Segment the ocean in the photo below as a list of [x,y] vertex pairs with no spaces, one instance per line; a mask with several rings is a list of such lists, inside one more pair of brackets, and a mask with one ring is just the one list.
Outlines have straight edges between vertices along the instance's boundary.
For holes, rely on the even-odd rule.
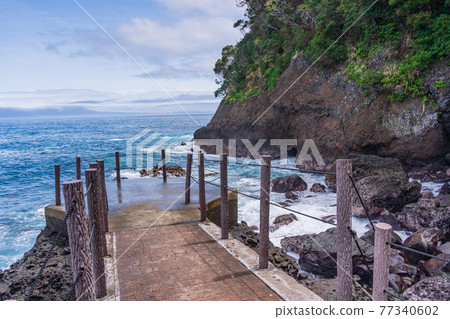
[[[103,158],[105,162],[107,182],[112,183],[115,176],[114,152],[119,151],[125,156],[127,140],[146,129],[151,130],[157,136],[152,142],[156,148],[159,141],[163,141],[167,151],[175,154],[170,157],[171,163],[186,166],[186,157],[175,153],[189,152],[194,131],[199,127],[188,116],[182,115],[158,116],[91,118],[25,119],[11,119],[3,120],[0,125],[0,269],[6,269],[34,245],[36,237],[45,226],[44,206],[54,203],[54,164],[61,164],[61,181],[74,180],[75,162],[76,156],[81,156],[84,170],[89,162],[97,158]],[[328,189],[326,193],[318,194],[307,191],[301,193],[299,199],[291,208],[320,218],[335,214],[336,194]],[[229,164],[229,186],[249,194],[259,195],[259,167],[235,165]],[[299,216],[298,220],[270,234],[271,241],[279,247],[281,239],[288,236],[317,233],[325,230],[332,226],[317,221]],[[245,220],[250,226],[259,224],[259,202],[239,195],[239,220]],[[367,219],[353,218],[353,227],[360,236],[367,230]],[[314,183],[324,183],[323,175],[301,174],[310,187]],[[218,162],[206,162],[206,174],[220,171]],[[141,178],[139,172],[129,169],[122,171],[122,176],[130,178]],[[202,126],[208,123],[213,115],[196,115],[195,118]],[[288,213],[281,208],[271,207],[271,221],[279,215]],[[292,172],[273,168],[272,178],[292,174]],[[284,194],[271,193],[271,201],[280,202],[285,200]],[[437,192],[441,185],[429,183],[423,184],[424,188]],[[286,166],[275,159],[273,166],[295,167],[293,157]],[[218,176],[209,176],[208,180],[213,181]],[[217,156],[206,156],[211,159],[217,159]],[[404,238],[407,233],[400,233]]]

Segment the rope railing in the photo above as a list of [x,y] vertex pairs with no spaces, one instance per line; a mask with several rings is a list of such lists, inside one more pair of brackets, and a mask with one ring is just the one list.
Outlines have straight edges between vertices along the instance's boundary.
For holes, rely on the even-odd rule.
[[[277,203],[270,201],[269,204],[271,205],[282,209],[302,216],[319,221],[323,223],[328,224],[333,226],[337,226],[337,224],[323,220],[317,217],[313,216],[303,213],[297,211],[281,205]],[[232,192],[252,199],[259,200],[261,199],[257,196],[253,195],[244,193],[232,188],[227,188],[227,190]],[[206,184],[209,184],[219,188],[222,187],[218,184],[214,183],[210,181],[205,181]],[[198,179],[191,177],[194,181],[198,183]],[[216,179],[216,180],[220,178],[220,177]]]
[[352,175],[349,174],[348,177],[350,178],[352,185],[355,190],[356,193],[363,208],[366,216],[368,219],[373,230],[374,232],[375,230],[375,228],[373,223],[369,215],[369,211],[361,196],[359,191],[357,187],[354,179]]
[[30,290],[26,298],[25,297],[25,301],[29,301],[34,291],[39,280],[40,280],[44,270],[48,262],[52,255],[53,251],[56,246],[57,243],[61,236],[68,219],[75,207],[76,203],[76,201],[72,201],[72,202],[60,227],[56,237],[52,244],[52,245],[46,256],[38,274],[32,285]]
[[445,262],[450,263],[450,259],[448,259],[437,256],[432,255],[421,251],[406,247],[405,247],[401,245],[390,242],[386,242],[386,244],[397,248],[400,249],[415,253],[426,257],[435,259],[440,260]]
[[373,281],[373,276],[368,263],[367,258],[367,257],[362,250],[358,241],[357,234],[352,228],[348,227],[348,229],[350,232],[356,245],[358,250],[369,273],[371,278],[372,283]]

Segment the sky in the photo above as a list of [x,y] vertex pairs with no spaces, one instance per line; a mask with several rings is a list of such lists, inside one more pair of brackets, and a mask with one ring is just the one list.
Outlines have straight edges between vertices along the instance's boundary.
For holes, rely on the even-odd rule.
[[[244,17],[244,9],[236,7],[235,0],[16,0],[1,0],[0,10],[0,108],[9,109],[32,110],[51,108],[77,107],[100,112],[165,113],[182,112],[182,108],[195,113],[214,112],[220,101],[214,98],[213,92],[217,89],[213,70],[216,60],[220,58],[222,47],[229,44],[235,44],[242,36],[239,30],[233,28],[234,22]],[[91,20],[90,15],[102,26]],[[110,34],[117,42],[111,39],[106,32]],[[88,12],[83,11],[76,2]],[[179,106],[171,98],[175,99]]]

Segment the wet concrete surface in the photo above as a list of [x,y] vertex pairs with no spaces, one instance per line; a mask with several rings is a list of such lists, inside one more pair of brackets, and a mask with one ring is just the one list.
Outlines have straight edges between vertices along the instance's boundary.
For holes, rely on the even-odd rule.
[[[185,205],[185,178],[169,178],[165,184],[162,178],[150,178],[141,178],[129,180],[122,180],[122,185],[119,189],[115,182],[108,183],[107,187],[109,206],[109,224],[111,232],[129,229],[134,229],[145,228],[153,226],[162,226],[193,222],[200,220],[198,184],[192,181],[190,190],[191,194],[191,204]],[[206,202],[218,197],[220,193],[220,189],[214,186],[206,184]]]

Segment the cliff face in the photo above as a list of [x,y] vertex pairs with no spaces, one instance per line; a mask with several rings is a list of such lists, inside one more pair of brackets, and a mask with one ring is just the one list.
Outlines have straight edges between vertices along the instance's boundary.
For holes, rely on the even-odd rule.
[[[247,150],[238,139],[249,139],[254,142],[258,139],[297,139],[299,147],[291,149],[290,156],[299,152],[305,139],[313,139],[324,159],[332,160],[352,152],[396,157],[400,159],[428,159],[441,157],[449,151],[450,121],[450,93],[449,88],[436,89],[433,85],[437,80],[449,79],[450,73],[446,60],[439,63],[429,72],[424,84],[433,95],[437,104],[432,107],[423,105],[421,98],[411,97],[401,102],[389,99],[388,94],[381,93],[372,98],[363,96],[363,90],[353,82],[347,82],[342,72],[333,73],[313,67],[302,76],[271,108],[259,121],[252,125],[255,120],[292,85],[295,80],[307,70],[311,64],[301,57],[294,57],[271,92],[266,91],[256,96],[251,97],[245,102],[228,103],[222,102],[210,123],[195,132],[194,139],[214,138],[237,139],[238,155],[248,155]],[[266,142],[261,149],[277,157],[280,147],[275,147]]]

